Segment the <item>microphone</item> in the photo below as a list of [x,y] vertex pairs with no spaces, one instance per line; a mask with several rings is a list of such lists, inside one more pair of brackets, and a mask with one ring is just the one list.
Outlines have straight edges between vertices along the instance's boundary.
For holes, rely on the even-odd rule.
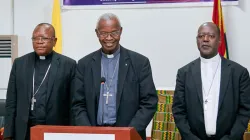
[[[100,79],[101,85],[101,95],[104,94],[104,85],[106,81],[105,77],[101,77],[101,81]],[[101,116],[102,114],[101,119],[101,124],[100,125],[104,124],[104,100],[102,100],[102,112]]]
[[104,84],[106,81],[105,77],[101,77],[101,81],[100,79],[101,84]]

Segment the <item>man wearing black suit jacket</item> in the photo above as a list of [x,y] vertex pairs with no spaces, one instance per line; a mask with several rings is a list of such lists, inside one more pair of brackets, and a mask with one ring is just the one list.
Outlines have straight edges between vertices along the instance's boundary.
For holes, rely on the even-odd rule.
[[70,119],[71,121],[70,113],[71,97],[73,90],[76,62],[72,59],[57,53],[52,50],[55,45],[57,40],[55,36],[55,31],[53,26],[47,23],[42,23],[37,25],[33,32],[32,40],[33,44],[34,52],[25,55],[19,58],[15,59],[11,72],[7,91],[6,108],[4,135],[5,140],[9,139],[20,140],[29,140],[30,134],[30,127],[37,125],[70,125]]
[[214,23],[208,22],[201,25],[198,31],[197,39],[197,43],[200,54],[200,58],[197,59],[178,70],[173,106],[173,113],[175,121],[183,140],[242,140],[244,132],[247,127],[250,115],[250,82],[248,70],[235,62],[226,59],[218,55],[218,49],[220,42],[220,30]]
[[75,125],[90,126],[106,126],[129,127],[134,127],[138,132],[143,140],[147,139],[145,130],[152,118],[156,110],[158,98],[152,77],[151,67],[148,58],[138,53],[129,50],[123,47],[119,44],[120,36],[122,32],[122,28],[118,19],[114,14],[110,14],[108,13],[101,16],[97,24],[96,33],[102,46],[102,48],[80,59],[77,66],[76,75],[76,85],[75,89],[76,91],[73,98],[73,108],[75,123]]

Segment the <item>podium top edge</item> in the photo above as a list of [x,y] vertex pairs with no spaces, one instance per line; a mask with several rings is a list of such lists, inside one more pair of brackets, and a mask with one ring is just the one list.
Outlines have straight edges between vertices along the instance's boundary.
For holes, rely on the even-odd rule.
[[54,129],[82,129],[80,130],[84,129],[88,129],[103,130],[131,130],[135,128],[131,127],[104,127],[100,126],[102,127],[98,126],[64,126],[48,125],[39,125],[31,127],[31,129],[49,129],[47,130]]

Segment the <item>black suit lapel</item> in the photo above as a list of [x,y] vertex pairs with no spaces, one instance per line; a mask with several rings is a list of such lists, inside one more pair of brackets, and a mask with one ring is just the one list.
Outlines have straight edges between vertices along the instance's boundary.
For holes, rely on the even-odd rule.
[[122,95],[122,91],[125,79],[126,79],[127,72],[130,65],[129,61],[129,57],[126,49],[122,47],[120,47],[120,55],[119,66],[118,79],[118,83],[117,87],[118,86],[116,102],[116,112],[118,111],[120,103],[120,100]]
[[52,57],[51,66],[49,71],[48,80],[48,85],[47,92],[46,101],[47,103],[51,95],[55,79],[56,79],[57,72],[60,65],[60,60],[59,62],[60,58],[59,56],[56,52],[52,52],[54,53]]
[[[100,95],[100,91],[101,79],[101,49],[97,51],[96,52],[92,58],[93,60],[91,66],[92,66],[91,68],[93,79],[94,86],[93,91],[96,94],[92,95],[95,97],[92,99],[96,99],[97,107],[98,107]],[[95,98],[96,97],[98,98]]]
[[27,73],[26,78],[27,82],[27,86],[25,91],[26,91],[29,103],[30,103],[31,99],[31,97],[33,94],[33,76],[35,64],[35,53],[31,53],[31,55],[29,55],[26,66],[25,66],[27,69]]
[[219,103],[218,110],[219,110],[223,101],[224,97],[225,96],[228,85],[229,80],[230,76],[231,70],[229,67],[230,65],[226,59],[222,57],[221,60],[222,61],[221,64],[221,75],[220,90]]
[[194,77],[194,81],[196,86],[197,93],[201,104],[203,108],[203,97],[202,88],[201,73],[201,68],[200,59],[196,59],[193,63],[194,64],[192,70],[192,76]]

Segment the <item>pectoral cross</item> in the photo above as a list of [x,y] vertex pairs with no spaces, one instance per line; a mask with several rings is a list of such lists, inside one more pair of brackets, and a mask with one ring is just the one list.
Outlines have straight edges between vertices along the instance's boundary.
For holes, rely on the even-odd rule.
[[207,106],[208,100],[206,99],[204,103],[205,103],[204,106],[204,110],[206,111],[207,110]]
[[33,97],[32,96],[31,103],[31,110],[34,110],[34,105],[36,101],[37,100]]
[[205,101],[205,104],[209,103],[208,102],[207,98]]
[[112,96],[112,93],[111,95],[108,91],[105,95],[104,93],[103,96],[106,96],[106,104],[108,104],[108,100],[109,96]]

